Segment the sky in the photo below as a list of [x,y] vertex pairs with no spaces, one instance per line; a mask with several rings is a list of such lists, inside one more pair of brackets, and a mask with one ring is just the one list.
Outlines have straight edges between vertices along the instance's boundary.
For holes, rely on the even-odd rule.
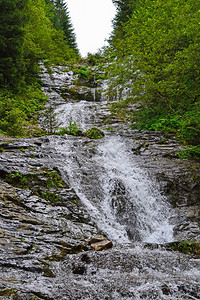
[[112,30],[112,20],[114,17],[116,11],[114,6],[111,0],[64,0],[67,4],[73,26],[76,36],[78,47],[82,56],[85,57],[89,51],[89,53],[94,53],[98,51],[98,49],[106,45],[106,39],[108,39],[110,34]]

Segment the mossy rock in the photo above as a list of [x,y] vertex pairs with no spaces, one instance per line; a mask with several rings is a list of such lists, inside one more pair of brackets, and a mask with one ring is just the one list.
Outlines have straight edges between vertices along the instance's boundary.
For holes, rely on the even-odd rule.
[[85,86],[73,86],[63,89],[61,94],[63,98],[69,98],[69,94],[75,100],[81,101],[79,100],[85,100],[91,102],[96,101],[100,101],[101,97],[101,94],[94,88],[89,87]]
[[181,252],[182,253],[190,255],[193,255],[199,258],[200,256],[200,242],[193,241],[184,241],[180,242],[173,242],[168,244],[172,250]]
[[104,135],[103,131],[97,128],[97,127],[93,127],[91,128],[86,132],[86,136],[92,139],[100,139],[104,137]]

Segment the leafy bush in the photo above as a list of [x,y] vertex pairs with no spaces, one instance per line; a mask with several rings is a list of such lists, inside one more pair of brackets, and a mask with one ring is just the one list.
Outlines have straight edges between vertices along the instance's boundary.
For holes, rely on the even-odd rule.
[[178,154],[180,158],[184,158],[183,159],[187,158],[200,159],[200,146],[187,146],[189,147],[185,147],[187,148],[183,150],[180,150]]
[[95,127],[90,128],[86,133],[86,136],[92,139],[99,139],[103,138],[104,134],[103,131],[102,131],[99,129]]
[[86,66],[81,67],[78,72],[79,77],[85,79],[89,79],[89,77],[91,74],[92,73],[90,69],[89,71],[87,68],[87,64]]
[[[133,123],[138,122],[137,126],[142,129],[159,130],[176,134],[182,142],[194,145],[198,145],[200,140],[200,117],[199,113],[200,103],[200,87],[199,83],[200,77],[199,69],[200,61],[199,49],[200,27],[199,19],[200,15],[199,4],[194,0],[183,1],[175,0],[157,0],[153,1],[149,0],[143,0],[139,1],[134,1],[131,14],[129,13],[129,19],[123,17],[122,23],[115,23],[115,30],[112,37],[111,46],[107,52],[107,57],[116,56],[108,66],[107,70],[110,78],[108,92],[112,98],[114,97],[118,100],[122,100],[122,95],[129,93],[133,100],[141,104],[141,109],[133,112],[132,117]],[[116,4],[126,11],[127,6],[123,8],[123,1]],[[118,35],[118,30],[123,33],[123,35]]]
[[43,106],[42,105],[46,100],[46,98],[40,89],[40,85],[34,84],[36,85],[27,86],[25,91],[19,93],[14,95],[10,92],[6,90],[2,90],[0,93],[0,130],[8,135],[15,136],[21,136],[27,134],[26,127],[30,124],[36,121],[37,114]]
[[182,143],[186,144],[190,144],[195,146],[200,144],[200,110],[195,110],[187,111],[183,114],[178,113],[176,114],[170,114],[166,117],[161,110],[160,114],[151,110],[147,108],[147,109],[137,111],[132,117],[132,123],[137,122],[131,128],[137,128],[141,129],[148,130],[162,131],[166,133],[170,133],[176,135]]
[[75,122],[69,121],[69,125],[67,127],[63,128],[60,129],[57,133],[57,135],[63,135],[67,134],[77,136],[82,136],[83,134],[82,130],[80,129],[80,125],[76,125],[78,124],[74,121]]

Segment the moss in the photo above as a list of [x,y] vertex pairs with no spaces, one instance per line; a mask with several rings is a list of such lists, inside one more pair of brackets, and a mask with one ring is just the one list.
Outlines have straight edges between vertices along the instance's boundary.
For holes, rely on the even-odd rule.
[[59,254],[54,254],[50,256],[45,257],[44,261],[60,261],[64,260],[65,256],[69,254],[77,254],[83,251],[87,250],[87,247],[83,244],[71,246],[73,245],[69,244],[68,244],[64,242],[59,243],[62,245],[57,248],[61,251],[60,252]]
[[35,173],[23,174],[19,172],[12,173],[5,175],[4,180],[9,183],[17,187],[22,188],[28,188],[32,189],[36,184],[38,184],[48,189],[52,187],[57,188],[55,189],[61,188],[65,185],[66,185],[61,178],[57,170],[51,170],[47,169],[47,171],[42,173]]
[[50,191],[44,192],[40,192],[42,191],[38,190],[38,195],[50,202],[53,205],[57,205],[62,204],[62,201],[61,197],[53,192],[48,192]]
[[104,135],[103,131],[102,131],[99,129],[95,127],[90,128],[86,133],[86,136],[92,139],[100,139],[104,137]]
[[5,298],[5,296],[9,297],[13,295],[14,294],[16,293],[13,291],[15,290],[11,289],[4,288],[0,290],[0,296],[4,296]]
[[157,143],[162,145],[163,144],[167,144],[167,139],[160,139]]
[[117,132],[117,130],[111,127],[107,127],[103,129],[111,132]]
[[[16,187],[24,189],[30,189],[32,192],[32,194],[40,197],[47,200],[48,201],[53,205],[60,205],[64,203],[59,195],[59,190],[62,188],[69,188],[67,184],[63,181],[58,172],[59,171],[46,169],[41,173],[35,173],[23,174],[19,172],[7,174],[2,175],[2,176],[7,183],[11,184]],[[72,198],[72,202],[76,204],[77,200]]]
[[178,251],[185,254],[194,255],[199,258],[200,258],[200,242],[193,242],[184,241],[180,242],[173,242],[169,244],[170,248],[175,251]]

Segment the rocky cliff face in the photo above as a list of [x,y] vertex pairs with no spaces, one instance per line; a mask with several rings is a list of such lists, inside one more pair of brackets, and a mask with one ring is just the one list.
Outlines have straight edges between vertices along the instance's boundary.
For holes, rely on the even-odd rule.
[[[121,161],[133,164],[130,169],[137,165],[137,170],[143,169],[142,174],[148,174],[148,182],[152,178],[152,188],[158,185],[162,188],[159,197],[164,196],[171,206],[169,220],[174,229],[173,241],[199,241],[200,237],[199,227],[200,223],[199,187],[198,183],[199,175],[196,161],[180,160],[177,155],[180,145],[173,139],[167,139],[160,133],[146,132],[131,130],[110,115],[105,102],[94,101],[89,105],[84,99],[79,102],[71,96],[66,100],[59,95],[73,82],[72,72],[68,74],[59,68],[49,77],[48,73],[43,73],[44,88],[58,109],[62,104],[62,111],[73,106],[80,109],[77,118],[83,120],[85,128],[92,123],[101,127],[105,134],[102,140],[92,140],[86,137],[49,136],[29,139],[16,139],[0,137],[0,298],[16,300],[50,299],[54,300],[83,299],[199,299],[199,258],[171,251],[168,245],[143,242],[135,227],[140,223],[139,212],[133,210],[138,206],[132,204],[132,212],[128,206],[130,190],[126,192],[126,184],[119,180],[120,155],[112,156],[118,162],[113,170],[116,177],[99,181],[100,173],[110,174],[111,169],[109,165],[110,145],[116,142],[122,144],[123,154],[128,153],[128,158]],[[119,235],[115,234],[114,248],[99,252],[93,251],[90,245],[96,241],[103,240],[102,231],[106,237],[108,233],[98,220],[98,214],[92,214],[96,208],[103,212],[103,199],[105,190],[101,189],[102,181],[107,187],[112,186],[112,191],[109,193],[115,214],[115,221],[119,223],[115,230],[121,226],[129,231],[127,243]],[[114,220],[101,216],[106,219],[105,227],[110,225]],[[82,195],[90,204],[90,211]],[[107,153],[102,149],[107,145]],[[109,126],[109,131],[104,130]],[[132,174],[137,177],[137,172]]]

